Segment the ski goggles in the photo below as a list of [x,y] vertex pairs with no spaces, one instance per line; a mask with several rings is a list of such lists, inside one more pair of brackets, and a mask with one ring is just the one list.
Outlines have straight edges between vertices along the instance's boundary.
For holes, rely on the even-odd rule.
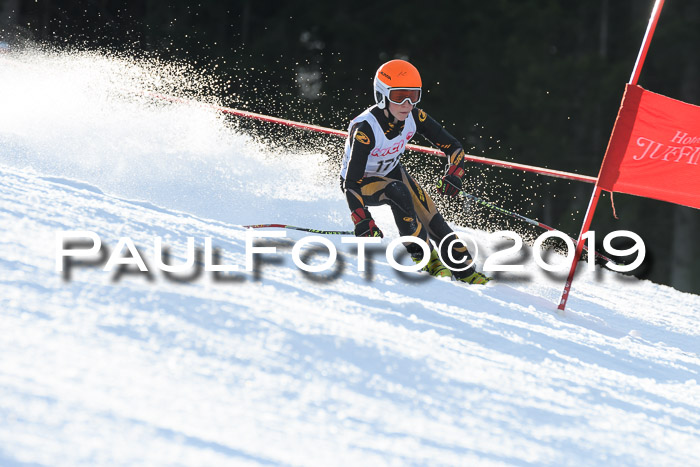
[[388,100],[395,104],[403,104],[407,99],[412,105],[416,105],[421,99],[422,92],[421,88],[391,88],[389,91]]

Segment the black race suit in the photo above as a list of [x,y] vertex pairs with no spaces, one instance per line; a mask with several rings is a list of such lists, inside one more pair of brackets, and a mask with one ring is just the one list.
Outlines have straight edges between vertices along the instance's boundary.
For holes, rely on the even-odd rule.
[[[371,125],[365,121],[360,121],[350,129],[349,136],[351,155],[348,165],[345,179],[341,178],[341,187],[345,193],[350,211],[366,206],[389,205],[401,236],[416,236],[427,242],[430,238],[438,246],[441,240],[453,232],[437,209],[432,199],[407,172],[401,163],[385,176],[365,176],[365,169],[369,155],[375,144],[375,138]],[[418,108],[414,108],[412,112],[416,125],[416,131],[425,137],[447,155],[451,162],[464,167],[464,154],[461,144],[436,121]],[[386,115],[384,110],[375,106],[370,112],[374,115],[388,139],[392,139],[399,135],[403,129],[404,123]],[[453,269],[463,268],[466,263],[456,264],[450,261],[447,252],[447,246],[452,243],[452,255],[458,262],[470,257],[467,247],[460,241],[454,243],[451,238],[444,242],[443,249],[440,253],[446,265]],[[417,259],[422,258],[422,250],[417,244],[407,244],[408,252]],[[474,271],[470,268],[462,274],[456,270],[452,272],[457,277],[470,274]],[[361,132],[369,138],[356,138],[357,132]]]

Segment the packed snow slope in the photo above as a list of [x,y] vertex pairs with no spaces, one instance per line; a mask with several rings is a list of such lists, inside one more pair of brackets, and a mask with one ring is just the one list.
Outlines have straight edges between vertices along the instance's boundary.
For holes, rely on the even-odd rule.
[[[529,249],[511,259],[526,264],[525,273],[502,275],[484,288],[396,273],[379,250],[367,272],[357,271],[357,253],[338,236],[326,236],[337,248],[343,267],[328,273],[303,273],[292,261],[292,246],[307,233],[289,231],[250,273],[245,271],[246,223],[280,222],[326,229],[350,229],[347,208],[335,180],[322,174],[328,153],[271,153],[214,111],[191,105],[154,102],[133,91],[176,87],[188,78],[175,69],[95,54],[32,52],[0,58],[0,465],[136,465],[697,465],[700,448],[700,297],[600,269],[578,274],[566,313],[555,311],[564,273],[544,274],[534,264]],[[117,248],[121,237],[132,239],[150,270],[145,275],[132,266],[107,272],[102,265],[75,265],[66,276],[56,270],[57,231],[91,231],[100,237],[106,255],[130,256]],[[238,265],[241,270],[216,279],[210,272],[165,274],[155,267],[154,238],[161,238],[177,265],[185,263],[189,236],[201,250],[207,237],[221,253],[220,264]],[[385,232],[384,247],[398,234],[387,210],[375,209],[375,216]],[[484,233],[458,229],[473,235],[485,256],[499,243]],[[321,254],[306,259],[313,265],[326,257]],[[550,263],[565,262],[563,257],[548,255]]]

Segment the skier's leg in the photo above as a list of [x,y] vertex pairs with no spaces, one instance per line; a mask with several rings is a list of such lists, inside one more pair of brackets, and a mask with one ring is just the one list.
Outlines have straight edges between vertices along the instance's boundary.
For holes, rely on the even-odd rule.
[[367,177],[362,180],[361,187],[361,198],[365,206],[370,206],[387,205],[391,208],[399,233],[403,236],[416,236],[427,242],[427,231],[416,219],[416,214],[413,205],[410,191],[403,183],[400,179],[393,178],[391,173],[388,177],[375,176]]
[[[431,251],[431,258],[426,269],[433,275],[442,277],[451,276],[450,271],[442,265],[435,251],[429,243],[428,230],[417,214],[412,187],[406,186],[403,167],[399,165],[396,169],[385,177],[374,176],[363,179],[361,186],[362,200],[366,206],[387,205],[391,208],[394,219],[401,236],[413,236],[419,238],[427,244]],[[413,259],[417,262],[423,258],[423,251],[420,245],[413,243],[405,243],[406,248]],[[429,199],[431,206],[433,201]]]
[[[427,229],[429,238],[438,246],[442,243],[440,254],[443,261],[452,271],[454,277],[458,279],[469,276],[475,272],[474,268],[470,268],[464,271],[457,271],[470,263],[472,259],[467,247],[454,233],[437,209],[432,199],[404,169],[402,175],[405,184],[410,188],[418,219]],[[453,262],[450,258],[454,258]]]
[[[391,180],[385,187],[379,199],[382,203],[390,206],[398,229],[401,236],[415,236],[426,242],[428,241],[428,235],[426,229],[417,218],[415,209],[413,205],[412,198],[409,188],[400,180]],[[409,244],[416,246],[415,244]]]

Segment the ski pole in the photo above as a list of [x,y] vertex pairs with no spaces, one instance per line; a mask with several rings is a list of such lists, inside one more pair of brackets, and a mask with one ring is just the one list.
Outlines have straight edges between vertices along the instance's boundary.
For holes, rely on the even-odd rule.
[[[471,194],[460,191],[460,194],[469,199],[488,208],[523,221],[534,226],[550,231],[560,231],[539,221],[527,217],[515,212],[502,208]],[[255,225],[245,225],[244,228],[281,228],[307,232],[326,235],[354,235],[354,231],[342,231],[322,230],[282,224],[257,224]],[[605,261],[618,265],[620,264],[595,250],[592,252],[599,258]],[[588,252],[588,247],[584,245],[582,248]],[[576,240],[569,236],[572,241],[576,242]]]
[[[539,221],[527,217],[515,212],[502,208],[482,199],[471,194],[460,191],[460,194],[469,199],[488,208],[523,221],[527,223],[549,231],[560,231]],[[593,253],[601,259],[614,264],[618,265],[620,264],[602,254],[594,250]],[[570,239],[576,243],[576,241],[573,237],[569,236]],[[587,246],[583,245],[584,250],[588,251]]]
[[354,231],[343,231],[321,230],[315,229],[282,224],[259,224],[255,225],[246,225],[242,227],[249,228],[281,228],[301,231],[314,233],[318,234],[333,235],[354,235]]

